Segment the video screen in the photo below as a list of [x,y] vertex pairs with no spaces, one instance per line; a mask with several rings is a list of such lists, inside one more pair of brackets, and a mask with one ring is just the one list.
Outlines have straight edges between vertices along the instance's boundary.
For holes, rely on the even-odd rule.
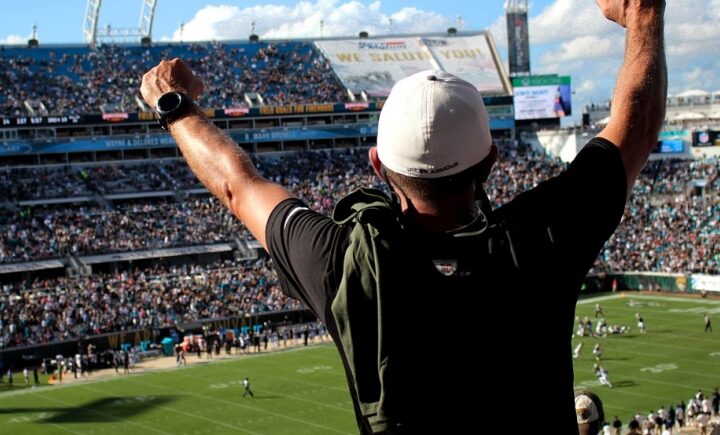
[[572,106],[571,97],[572,93],[570,76],[532,76],[513,79],[515,120],[523,120],[560,118],[572,115]]

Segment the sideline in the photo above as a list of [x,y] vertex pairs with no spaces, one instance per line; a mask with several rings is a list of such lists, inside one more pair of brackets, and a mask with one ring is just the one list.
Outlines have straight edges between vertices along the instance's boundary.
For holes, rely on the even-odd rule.
[[30,388],[19,384],[17,388],[9,391],[0,392],[0,399],[27,394],[43,393],[80,385],[95,384],[145,374],[189,369],[210,364],[228,363],[247,358],[258,358],[278,353],[293,352],[299,352],[310,349],[318,349],[328,347],[335,349],[328,337],[327,340],[315,343],[309,343],[307,347],[300,344],[289,344],[285,347],[270,348],[266,351],[228,355],[224,353],[213,355],[213,359],[205,359],[205,352],[202,359],[198,359],[196,353],[186,355],[187,365],[177,366],[175,356],[163,356],[142,361],[133,368],[129,374],[123,374],[120,366],[120,373],[116,373],[113,367],[93,371],[93,375],[88,375],[74,379],[70,373],[70,378],[64,375],[62,383],[50,384],[44,384],[37,388]]

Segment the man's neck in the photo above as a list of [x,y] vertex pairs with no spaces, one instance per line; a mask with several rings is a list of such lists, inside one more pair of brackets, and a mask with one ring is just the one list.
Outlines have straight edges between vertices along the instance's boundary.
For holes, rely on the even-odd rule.
[[401,195],[400,199],[402,210],[405,216],[430,232],[445,232],[453,230],[469,224],[479,216],[479,209],[474,198],[465,196],[461,197],[457,196],[448,197],[434,202],[412,199],[409,201]]

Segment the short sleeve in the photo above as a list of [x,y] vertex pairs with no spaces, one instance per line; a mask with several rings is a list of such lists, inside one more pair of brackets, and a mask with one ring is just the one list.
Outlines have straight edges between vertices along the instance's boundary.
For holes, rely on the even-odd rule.
[[[600,138],[594,138],[583,148],[565,172],[558,176],[540,184],[535,188],[521,194],[512,201],[495,212],[494,217],[511,227],[518,228],[523,237],[516,241],[529,257],[567,266],[571,270],[583,276],[591,266],[604,244],[615,230],[622,217],[626,199],[626,174],[619,151],[612,143]],[[534,251],[536,246],[543,250]]]
[[303,301],[321,320],[325,321],[325,314],[337,288],[342,270],[342,254],[347,243],[347,232],[345,228],[337,224],[331,219],[311,210],[299,199],[289,199],[280,203],[271,213],[266,230],[266,238],[270,255],[275,265],[283,292],[289,296]]

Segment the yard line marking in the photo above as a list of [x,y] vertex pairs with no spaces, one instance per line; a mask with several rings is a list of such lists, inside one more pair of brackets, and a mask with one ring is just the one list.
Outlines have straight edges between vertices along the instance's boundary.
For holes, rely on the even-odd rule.
[[[263,376],[274,379],[282,380],[282,381],[298,383],[313,386],[320,387],[325,389],[329,389],[349,394],[348,388],[344,388],[324,385],[319,383],[295,380],[295,379],[283,377],[272,375],[263,374]],[[240,371],[240,369],[233,368],[234,371]]]
[[[688,322],[697,319],[700,328],[704,328],[703,316],[706,312],[712,316],[717,315],[720,311],[720,307],[715,306],[711,307],[699,307],[684,309],[671,308],[669,310],[667,306],[652,307],[650,306],[634,307],[625,305],[627,306],[614,307],[611,309],[616,310],[633,312],[654,313],[661,315],[666,315],[668,314],[686,316],[688,318],[680,321],[681,322]],[[676,302],[683,302],[681,301],[673,301]]]
[[236,407],[246,408],[254,411],[261,412],[281,418],[296,421],[300,423],[316,427],[338,433],[352,435],[352,432],[345,432],[341,430],[301,419],[266,410],[265,409],[219,399],[209,395],[199,394],[146,382],[141,382],[137,380],[129,379],[127,381],[141,385],[153,387],[193,396],[226,404]]
[[[192,417],[203,420],[211,422],[217,425],[226,427],[232,429],[237,430],[255,435],[261,435],[261,434],[242,428],[243,427],[234,426],[199,415],[192,413],[175,409],[171,407],[161,405],[157,405],[151,404],[152,407],[158,408]],[[82,386],[82,388],[100,393],[107,394],[106,391],[93,388],[86,386]],[[112,396],[119,397],[116,393]],[[107,395],[104,397],[108,397]]]
[[[617,350],[622,352],[631,353],[643,356],[645,355],[656,356],[660,358],[667,359],[669,355],[649,352],[633,352],[625,349],[640,349],[646,346],[653,347],[660,347],[680,350],[685,351],[692,348],[662,343],[653,343],[649,342],[643,343],[631,343],[623,346],[624,343],[617,343],[613,342],[612,346],[605,346],[604,356],[608,358],[608,350],[611,353]],[[701,360],[694,358],[686,358],[673,355],[672,359],[677,359],[692,362],[693,364],[698,363],[715,365],[720,364],[720,360]]]
[[[658,399],[664,399],[669,402],[676,401],[678,398],[671,398],[666,396],[662,396],[657,394],[652,395],[640,393],[635,392],[627,391],[621,387],[612,387],[614,388],[601,389],[604,391],[626,395],[632,396],[652,399],[656,401]],[[603,405],[604,405],[606,401],[603,401]]]
[[82,435],[85,433],[72,430],[68,428],[66,428],[61,425],[55,423],[43,422],[41,423],[44,424],[48,424],[55,428],[60,429],[67,432],[78,435]]
[[611,404],[607,404],[603,403],[604,408],[611,408],[623,411],[625,411],[629,412],[633,415],[638,410],[632,410],[628,408],[617,406]]
[[[295,400],[300,401],[311,403],[325,407],[334,409],[353,414],[354,416],[354,411],[349,409],[340,407],[333,405],[328,404],[310,399],[306,399],[293,395],[276,391],[264,389],[267,392],[275,395],[279,395],[290,398]],[[181,376],[186,377],[192,379],[199,380],[203,381],[209,379],[206,377],[202,377],[192,376],[184,374],[180,374]]]
[[[691,375],[701,377],[710,378],[716,380],[718,378],[716,374],[705,374],[692,371],[683,370],[679,370],[673,369],[674,372],[678,373]],[[646,363],[640,364],[622,361],[609,360],[607,366],[610,367],[617,365],[622,365],[632,367],[647,367]],[[636,353],[629,351],[618,350],[618,352],[624,353],[628,353],[642,355],[646,354],[640,353]],[[666,356],[665,358],[667,361],[668,359]]]
[[618,299],[623,297],[619,294],[612,294],[614,295],[609,295],[593,297],[586,298],[580,299],[577,301],[576,305],[580,305],[593,304],[599,302]]
[[596,297],[584,298],[582,300],[578,300],[577,304],[579,305],[592,304],[603,301],[626,298],[628,299],[632,298],[647,299],[660,300],[672,302],[683,302],[703,304],[714,305],[720,305],[720,301],[714,300],[700,299],[681,297],[647,295],[643,294],[638,294],[633,291],[624,291],[624,295],[620,294],[616,294]]
[[[128,423],[129,424],[137,426],[159,433],[167,435],[174,435],[167,432],[162,431],[149,426],[144,425],[124,418],[115,416],[89,408],[84,408],[86,411],[106,417]],[[48,396],[39,396],[42,398],[58,403],[68,406],[78,406],[71,403],[52,398]]]
[[[331,389],[343,392],[349,392],[348,388],[329,386],[322,384],[304,381],[300,381],[288,378],[280,377],[272,375],[264,375],[265,376],[277,379],[310,385]],[[288,364],[281,363],[276,361],[265,361],[262,363],[268,362],[271,364],[287,367]],[[232,367],[232,370],[237,371],[241,371],[241,369]],[[342,378],[344,382],[346,379],[343,373]],[[337,372],[337,370],[332,370],[331,372]]]
[[50,411],[38,413],[32,413],[40,418],[32,418],[25,416],[29,420],[25,420],[21,417],[12,417],[7,421],[7,425],[11,425],[19,422],[13,421],[17,418],[23,419],[20,423],[30,423],[47,424],[63,431],[78,435],[83,435],[83,432],[74,431],[68,428],[62,427],[61,425],[47,421],[44,421],[46,417],[42,416],[45,414],[55,414]]

